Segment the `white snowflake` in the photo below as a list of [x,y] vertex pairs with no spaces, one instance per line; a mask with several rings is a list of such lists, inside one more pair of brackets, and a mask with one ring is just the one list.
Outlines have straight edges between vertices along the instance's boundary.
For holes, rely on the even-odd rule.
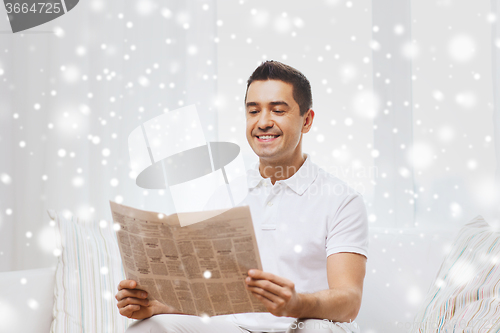
[[156,3],[150,0],[140,0],[136,2],[136,9],[140,15],[145,16],[149,15],[156,11],[157,6]]
[[11,183],[12,182],[12,178],[7,174],[6,173],[2,173],[0,176],[0,181],[3,181],[1,182],[7,185]]
[[407,300],[409,304],[414,305],[419,305],[422,300],[423,295],[422,294],[421,290],[417,287],[415,286],[411,286],[407,291]]
[[433,161],[433,149],[431,145],[427,143],[423,142],[415,142],[407,154],[407,158],[410,164],[412,164],[415,168],[422,169],[429,167]]
[[468,35],[455,35],[450,41],[448,45],[448,50],[449,54],[453,60],[459,63],[462,63],[470,61],[474,57],[476,52],[476,48],[474,40]]
[[469,92],[464,92],[460,93],[455,96],[455,102],[460,106],[466,108],[473,108],[476,104],[476,98],[477,100],[475,93],[468,91]]

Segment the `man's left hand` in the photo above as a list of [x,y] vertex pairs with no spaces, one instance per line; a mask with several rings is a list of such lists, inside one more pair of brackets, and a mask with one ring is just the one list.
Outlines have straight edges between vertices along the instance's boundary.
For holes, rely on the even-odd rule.
[[301,309],[301,299],[300,294],[296,293],[294,283],[288,279],[255,269],[252,269],[247,272],[249,276],[245,279],[246,287],[260,301],[261,301],[270,313],[276,316],[283,316],[299,318]]

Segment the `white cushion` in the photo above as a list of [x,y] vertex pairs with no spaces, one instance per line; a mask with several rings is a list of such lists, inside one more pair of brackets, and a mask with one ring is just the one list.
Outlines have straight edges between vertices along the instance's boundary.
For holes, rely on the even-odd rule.
[[500,326],[500,232],[492,229],[479,215],[460,230],[451,250],[440,267],[438,274],[428,293],[422,309],[417,315],[411,332],[499,332]]
[[55,288],[54,289],[55,299],[53,311],[54,318],[51,328],[51,332],[96,332],[123,333],[128,326],[129,319],[120,315],[114,297],[119,282],[124,279],[124,274],[113,224],[108,222],[86,221],[74,218],[70,221],[50,209],[49,214],[56,222],[60,232],[61,248],[62,252],[58,259]]
[[34,333],[48,333],[52,320],[53,296],[55,268],[43,268],[41,269],[35,269],[0,273],[0,315],[0,332],[23,333],[27,332]]

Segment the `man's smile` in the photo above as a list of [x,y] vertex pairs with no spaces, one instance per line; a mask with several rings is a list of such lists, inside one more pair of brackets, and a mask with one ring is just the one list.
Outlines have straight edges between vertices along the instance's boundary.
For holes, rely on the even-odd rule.
[[279,135],[263,135],[259,136],[256,136],[258,141],[261,142],[269,142],[273,141],[279,137]]

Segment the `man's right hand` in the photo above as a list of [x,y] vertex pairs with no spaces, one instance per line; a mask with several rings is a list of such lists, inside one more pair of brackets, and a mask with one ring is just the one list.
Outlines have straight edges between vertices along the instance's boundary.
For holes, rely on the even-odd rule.
[[135,289],[137,286],[137,282],[133,280],[122,280],[118,286],[118,292],[115,297],[118,301],[117,306],[121,315],[125,316],[132,319],[145,319],[157,314],[183,314],[175,309],[156,300],[150,301],[146,292],[139,289]]

